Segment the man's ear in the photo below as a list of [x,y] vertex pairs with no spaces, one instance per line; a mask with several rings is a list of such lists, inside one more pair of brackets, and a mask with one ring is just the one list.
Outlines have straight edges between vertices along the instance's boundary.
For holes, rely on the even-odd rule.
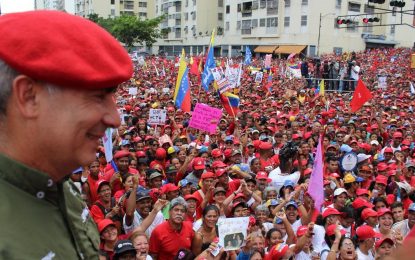
[[40,92],[43,88],[39,84],[29,77],[25,75],[19,75],[14,79],[12,87],[12,93],[13,101],[15,106],[23,117],[30,118],[34,118],[38,116],[40,109],[39,102],[39,98]]

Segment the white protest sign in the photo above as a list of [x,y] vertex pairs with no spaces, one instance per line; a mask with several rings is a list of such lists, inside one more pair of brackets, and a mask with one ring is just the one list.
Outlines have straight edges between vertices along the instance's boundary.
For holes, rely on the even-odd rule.
[[239,217],[235,218],[223,218],[225,219],[220,218],[218,221],[219,240],[219,244],[223,246],[225,251],[235,250],[239,250],[244,243],[247,236],[247,231],[249,223],[249,217]]
[[163,109],[150,109],[149,116],[148,124],[153,125],[164,125],[166,120],[167,111]]
[[271,66],[271,64],[272,54],[268,54],[265,56],[264,67],[266,68],[270,68]]
[[218,81],[217,80],[218,89],[221,94],[233,88],[233,85],[225,78],[222,79]]
[[132,87],[130,88],[129,89],[129,95],[136,96],[138,92],[138,88],[136,87]]
[[387,77],[385,76],[378,76],[378,88],[385,89],[387,88]]
[[111,128],[107,128],[105,132],[105,134],[102,138],[103,146],[104,144],[105,157],[107,162],[111,162],[113,158],[112,150],[113,148],[112,141],[112,137],[113,129]]
[[219,81],[220,80],[224,77],[222,69],[219,67],[214,67],[216,68],[212,68],[211,71],[215,81]]
[[168,88],[163,88],[162,91],[164,94],[169,94],[170,93],[170,89]]
[[255,82],[257,83],[261,83],[263,78],[263,72],[258,71],[255,75]]

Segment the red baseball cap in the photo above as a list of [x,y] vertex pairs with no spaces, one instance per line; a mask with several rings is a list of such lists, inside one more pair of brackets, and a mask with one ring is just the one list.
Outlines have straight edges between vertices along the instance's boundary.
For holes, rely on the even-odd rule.
[[354,209],[358,209],[363,207],[368,208],[373,208],[374,206],[373,204],[364,199],[360,197],[356,198],[352,203],[353,204],[351,204]]
[[377,170],[380,171],[386,171],[388,167],[388,165],[386,163],[382,162],[377,165]]
[[165,185],[161,187],[161,192],[165,194],[165,193],[174,191],[178,191],[179,189],[180,188],[175,185],[171,183],[169,183],[165,184]]
[[206,169],[205,168],[205,159],[202,157],[196,157],[195,159],[194,157],[193,164],[193,169],[198,170]]
[[[337,227],[337,225],[336,224],[333,224],[329,225],[326,229],[326,234],[329,236],[335,235],[335,231]],[[343,229],[340,229],[340,231],[341,235],[345,235],[346,233],[347,232]]]
[[226,170],[224,169],[217,169],[215,172],[217,177],[219,177],[223,175],[225,172],[226,174]]
[[371,208],[366,208],[362,211],[361,216],[361,217],[364,221],[365,220],[370,217],[377,217],[377,212]]
[[110,219],[104,219],[100,221],[99,220],[97,227],[98,225],[98,230],[100,234],[103,230],[109,226],[111,226],[111,225],[115,227],[115,223]]
[[216,175],[212,172],[204,172],[201,176],[202,181],[204,179],[210,178],[214,178],[215,176]]
[[214,161],[212,164],[212,168],[222,168],[227,167],[227,165],[221,161],[217,160],[218,161]]
[[300,226],[297,230],[297,237],[300,237],[306,234],[308,229],[308,226],[303,225],[305,226]]
[[156,158],[160,159],[164,159],[166,157],[166,153],[167,154],[165,149],[163,148],[157,148],[155,155]]
[[217,148],[216,148],[212,150],[211,154],[213,158],[215,158],[223,155],[221,150]]
[[378,175],[375,180],[377,182],[375,183],[384,184],[386,187],[388,179],[387,177],[382,175]]
[[266,260],[278,260],[283,258],[287,252],[289,248],[289,246],[288,245],[279,243],[279,244],[276,245],[272,247],[267,257],[266,256]]
[[129,157],[130,153],[128,151],[122,150],[121,151],[117,151],[114,155],[114,159],[117,159],[125,157]]
[[256,179],[258,180],[262,179],[266,179],[268,181],[266,182],[271,182],[271,180],[272,179],[268,178],[268,174],[266,172],[262,171],[258,172],[256,175]]
[[387,242],[391,244],[392,246],[396,244],[394,242],[391,238],[387,237],[384,237],[376,241],[375,246],[376,250],[377,249],[385,242]]
[[393,153],[393,149],[390,147],[388,147],[384,149],[384,153]]
[[369,190],[361,188],[358,188],[356,191],[356,195],[359,196],[366,195],[370,196],[369,191]]
[[359,227],[358,227],[356,231],[356,234],[359,240],[361,241],[372,238],[381,238],[382,236],[381,234],[374,231],[374,230],[371,226],[367,225],[363,225]]
[[272,149],[272,144],[268,142],[261,142],[259,146],[259,149],[263,150],[267,150]]
[[337,209],[333,208],[327,208],[327,210],[326,208],[322,214],[323,218],[323,219],[331,215],[340,215],[343,213],[340,213]]
[[386,214],[389,214],[393,216],[393,215],[390,209],[388,208],[382,208],[377,211],[377,216],[380,217]]

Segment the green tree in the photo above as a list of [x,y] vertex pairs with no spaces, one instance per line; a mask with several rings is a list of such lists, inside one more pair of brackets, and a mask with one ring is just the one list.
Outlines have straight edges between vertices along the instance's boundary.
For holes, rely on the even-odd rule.
[[96,14],[90,14],[87,18],[96,23],[108,31],[116,38],[121,42],[124,43],[129,50],[137,43],[151,47],[161,36],[161,32],[158,26],[164,20],[164,16],[159,17],[152,19],[141,20],[136,16],[127,15],[123,15],[119,17],[113,18],[103,18]]

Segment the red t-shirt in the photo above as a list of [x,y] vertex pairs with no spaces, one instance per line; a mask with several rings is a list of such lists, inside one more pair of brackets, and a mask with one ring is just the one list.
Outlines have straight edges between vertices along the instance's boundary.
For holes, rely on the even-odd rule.
[[87,181],[89,188],[89,195],[91,200],[91,204],[92,204],[98,200],[98,191],[97,193],[99,179],[97,180],[94,179],[89,175],[88,174]]
[[156,227],[153,231],[150,237],[149,246],[149,253],[157,255],[157,259],[174,259],[179,249],[183,248],[191,250],[191,246],[194,235],[194,232],[192,228],[192,223],[185,221],[183,222],[181,231],[177,231],[173,229],[167,220]]

